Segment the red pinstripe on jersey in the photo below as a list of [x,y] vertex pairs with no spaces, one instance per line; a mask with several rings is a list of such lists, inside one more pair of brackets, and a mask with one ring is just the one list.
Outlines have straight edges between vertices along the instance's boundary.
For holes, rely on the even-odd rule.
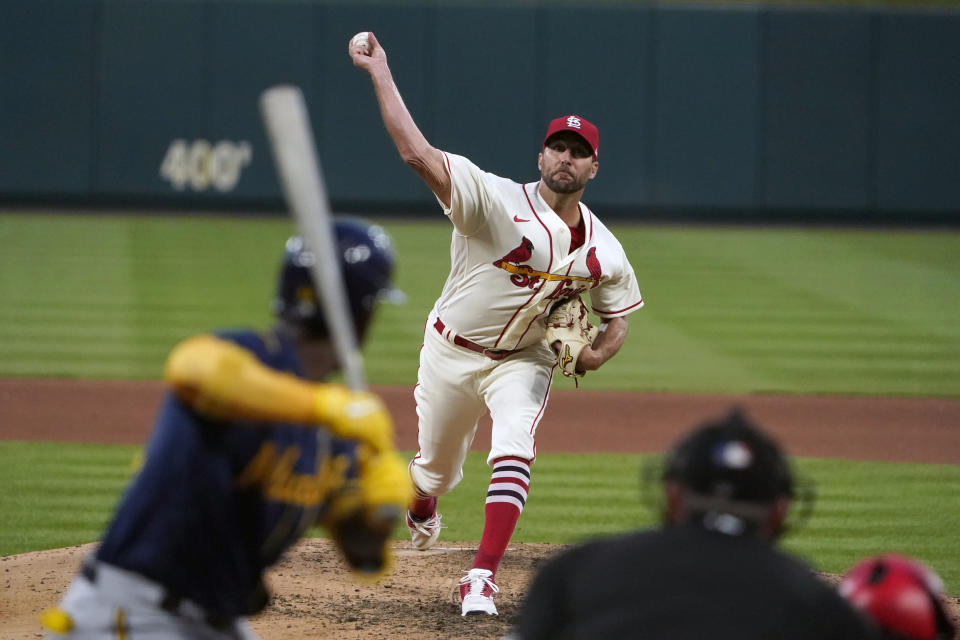
[[622,309],[616,310],[605,310],[597,309],[595,306],[591,309],[597,314],[603,316],[615,316],[621,314],[625,312],[643,305],[644,301],[641,299],[640,301]]
[[[520,342],[537,320],[548,315],[550,308],[549,306],[539,314],[533,318],[518,339],[518,343]],[[572,261],[564,275],[568,275],[573,266]],[[564,282],[560,281],[557,285],[555,291],[563,286]],[[544,280],[542,286],[536,290],[538,291],[546,284],[546,280]]]
[[[517,185],[522,189],[528,204],[534,216],[546,232],[549,239],[550,255],[546,270],[549,273],[554,259],[552,235],[548,226],[543,221],[532,204],[529,196],[524,185]],[[522,310],[527,307],[545,285],[547,281],[543,280],[526,301],[518,307],[510,319],[504,326],[494,345],[494,348],[499,348],[500,342],[513,321]],[[520,338],[529,330],[530,324],[523,333]]]

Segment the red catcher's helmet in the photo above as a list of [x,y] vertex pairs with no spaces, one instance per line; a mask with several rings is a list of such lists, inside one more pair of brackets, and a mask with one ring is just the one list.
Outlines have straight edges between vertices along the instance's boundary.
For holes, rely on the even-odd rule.
[[839,585],[839,591],[851,604],[865,613],[891,638],[903,638],[907,640],[951,640],[955,631],[942,605],[943,583],[932,570],[905,556],[894,554],[884,554],[861,561],[849,571]]

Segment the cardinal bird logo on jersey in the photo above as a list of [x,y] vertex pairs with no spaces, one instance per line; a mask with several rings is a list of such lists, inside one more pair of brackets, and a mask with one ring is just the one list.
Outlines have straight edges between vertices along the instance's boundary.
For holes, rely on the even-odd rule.
[[519,245],[507,253],[504,257],[493,262],[493,266],[511,273],[510,280],[515,286],[532,290],[539,290],[548,282],[559,282],[547,297],[553,299],[578,295],[590,288],[598,285],[601,274],[600,264],[595,255],[595,248],[590,249],[586,258],[586,264],[591,277],[568,274],[570,273],[557,274],[535,270],[529,264],[521,264],[531,258],[535,245],[524,235]]
[[598,283],[602,275],[602,271],[600,263],[596,255],[596,247],[591,247],[588,251],[585,259],[587,268],[595,283]]
[[520,245],[509,252],[502,258],[493,262],[494,266],[500,267],[504,263],[519,264],[526,261],[531,257],[534,247],[533,243],[525,236],[523,236]]

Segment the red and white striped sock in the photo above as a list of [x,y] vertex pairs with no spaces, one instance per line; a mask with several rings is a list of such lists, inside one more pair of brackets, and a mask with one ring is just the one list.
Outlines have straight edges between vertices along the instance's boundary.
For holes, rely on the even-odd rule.
[[528,460],[520,457],[504,457],[493,460],[493,471],[486,499],[484,528],[479,548],[472,567],[486,569],[495,574],[523,509],[528,495],[530,482],[530,466]]

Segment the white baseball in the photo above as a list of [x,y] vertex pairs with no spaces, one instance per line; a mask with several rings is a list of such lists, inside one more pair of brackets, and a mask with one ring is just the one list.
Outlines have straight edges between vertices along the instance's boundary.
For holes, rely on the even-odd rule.
[[368,38],[369,32],[359,32],[351,40],[351,46],[353,47],[362,49],[364,53],[368,54],[370,53],[369,36]]

